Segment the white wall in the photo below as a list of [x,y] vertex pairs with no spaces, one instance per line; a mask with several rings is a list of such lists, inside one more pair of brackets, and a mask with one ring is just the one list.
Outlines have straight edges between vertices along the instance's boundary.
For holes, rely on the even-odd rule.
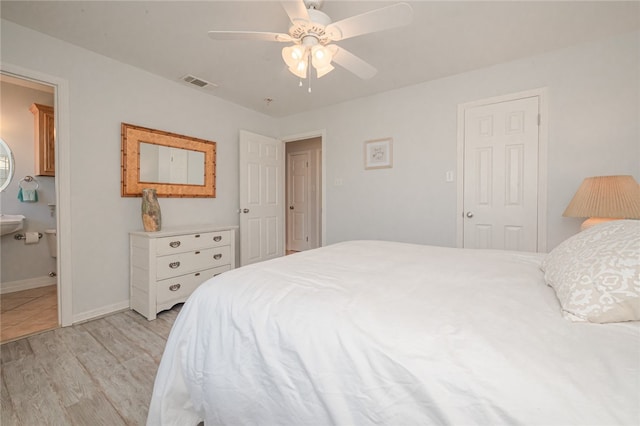
[[102,314],[106,310],[129,306],[129,260],[128,231],[141,229],[140,198],[121,198],[120,193],[120,122],[158,129],[217,142],[217,197],[213,199],[160,199],[164,227],[208,223],[223,225],[237,225],[238,191],[238,130],[243,129],[264,134],[276,134],[276,122],[272,118],[221,100],[178,83],[170,81],[3,20],[1,24],[2,62],[67,80],[69,89],[69,142],[71,171],[71,230],[61,230],[70,245],[73,259],[73,315],[76,320]]
[[[327,243],[360,238],[374,238],[450,246],[456,245],[456,184],[445,182],[445,171],[456,170],[457,105],[466,102],[543,87],[548,88],[549,100],[548,188],[548,250],[577,231],[582,220],[560,216],[584,177],[598,175],[631,174],[640,182],[640,45],[640,33],[633,33],[433,81],[285,118],[280,123],[282,135],[295,134],[313,129],[326,129]],[[384,137],[393,137],[393,169],[365,170],[363,166],[363,141]],[[334,186],[335,179],[342,179],[343,186]]]
[[[13,153],[15,162],[15,174],[11,183],[0,195],[0,212],[6,214],[23,214],[27,219],[21,232],[38,232],[44,234],[37,244],[26,245],[24,240],[15,240],[12,233],[2,237],[0,243],[0,293],[10,289],[24,289],[38,285],[55,283],[55,278],[48,277],[49,272],[56,272],[56,262],[49,252],[44,231],[49,228],[55,228],[55,218],[47,204],[56,202],[55,185],[53,177],[35,175],[34,146],[34,115],[28,110],[33,103],[53,106],[53,93],[3,82],[0,85],[1,98],[0,103],[0,135],[9,146]],[[34,176],[38,185],[38,202],[20,202],[17,198],[20,181],[27,176]],[[33,183],[25,183],[30,189]]]

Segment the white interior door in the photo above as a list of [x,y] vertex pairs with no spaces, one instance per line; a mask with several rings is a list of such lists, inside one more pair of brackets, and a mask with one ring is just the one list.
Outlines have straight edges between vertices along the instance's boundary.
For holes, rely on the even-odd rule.
[[539,97],[533,96],[469,108],[464,112],[464,173],[463,246],[467,248],[485,248],[527,251],[538,251],[538,157],[539,135]]
[[288,195],[287,200],[288,206],[287,215],[287,250],[301,251],[309,249],[309,177],[310,167],[309,169],[310,151],[288,153],[287,181]]
[[240,183],[240,261],[241,266],[285,255],[284,254],[284,143],[279,140],[241,130],[239,155]]

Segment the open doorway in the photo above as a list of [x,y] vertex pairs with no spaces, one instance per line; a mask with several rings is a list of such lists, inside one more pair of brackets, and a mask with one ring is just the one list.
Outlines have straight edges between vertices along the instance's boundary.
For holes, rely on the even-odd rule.
[[2,236],[0,254],[1,269],[0,280],[0,344],[43,331],[57,328],[60,324],[57,272],[56,193],[54,120],[55,110],[55,87],[47,84],[2,73],[0,79],[3,92],[0,118],[2,137],[11,151],[14,172],[1,196],[2,214],[24,215],[22,229]]
[[[239,138],[239,180],[240,248],[240,265],[247,265],[287,254],[287,212],[296,209],[289,209],[287,194],[290,188],[286,183],[286,146],[291,144],[293,153],[297,143],[315,138],[319,142],[319,146],[314,146],[309,153],[309,179],[314,184],[304,184],[305,196],[315,201],[308,211],[313,218],[303,233],[305,243],[309,238],[309,243],[303,250],[323,246],[326,240],[326,215],[325,211],[326,193],[324,149],[325,134],[323,130],[309,132],[280,139],[254,133],[240,129]],[[303,146],[300,151],[309,150],[309,147]]]
[[4,62],[1,65],[0,74],[47,85],[54,88],[55,134],[55,183],[56,207],[55,214],[57,249],[56,267],[57,273],[57,289],[58,323],[63,327],[73,325],[72,292],[73,288],[72,277],[73,264],[70,247],[71,223],[71,214],[70,143],[68,138],[69,130],[69,89],[67,81],[59,77]]
[[286,212],[285,218],[286,226],[285,249],[286,255],[315,248],[320,247],[322,242],[322,138],[318,136],[304,139],[290,141],[285,144],[286,169],[285,174]]

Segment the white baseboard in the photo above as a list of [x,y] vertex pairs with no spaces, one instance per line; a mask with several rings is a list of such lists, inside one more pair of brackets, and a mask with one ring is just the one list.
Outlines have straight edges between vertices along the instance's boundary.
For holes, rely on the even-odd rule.
[[41,277],[29,278],[30,279],[19,280],[8,282],[4,282],[0,284],[0,294],[4,294],[37,288],[47,286],[54,285],[58,282],[56,277],[42,276]]
[[130,303],[128,299],[127,300],[114,304],[106,306],[93,310],[73,315],[73,324],[75,324],[86,321],[96,319],[103,316],[127,309],[130,307]]
[[[0,295],[19,291],[32,289],[52,285],[54,285],[58,282],[56,277],[44,276],[22,280],[18,280],[10,282],[4,282],[0,284]],[[104,306],[97,309],[73,315],[72,323],[74,324],[94,319],[130,308],[130,302],[128,299],[111,305]]]

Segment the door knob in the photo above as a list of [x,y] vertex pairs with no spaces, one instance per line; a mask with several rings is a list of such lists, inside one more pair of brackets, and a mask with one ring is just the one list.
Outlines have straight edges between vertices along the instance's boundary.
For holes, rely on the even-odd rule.
[[292,205],[293,206],[289,206],[289,208],[290,210],[294,210],[294,206]]
[[467,218],[471,218],[475,215],[471,212],[467,212],[466,215]]
[[242,211],[244,213],[249,213],[250,210],[248,208],[244,208]]

